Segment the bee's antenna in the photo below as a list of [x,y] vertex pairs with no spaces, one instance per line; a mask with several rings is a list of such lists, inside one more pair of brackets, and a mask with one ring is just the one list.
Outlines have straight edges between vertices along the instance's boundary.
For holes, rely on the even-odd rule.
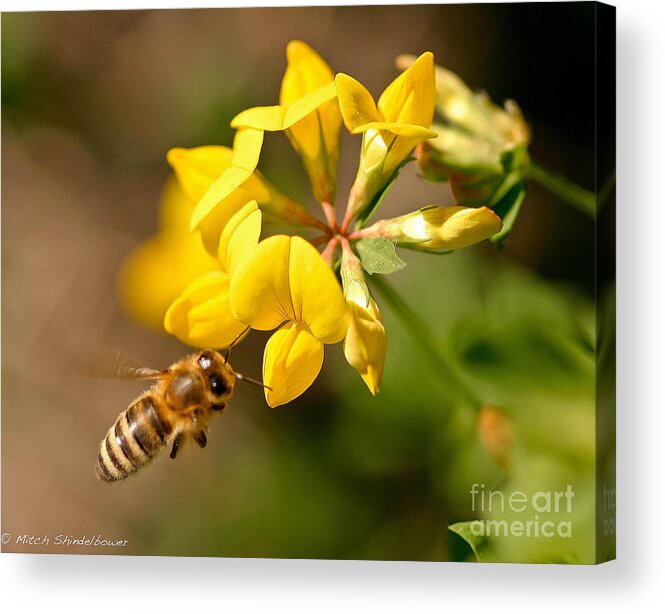
[[239,373],[235,373],[235,378],[241,380],[265,388],[272,391],[272,388],[268,386],[262,382],[241,374]]
[[224,358],[225,362],[228,362],[230,356],[231,350],[240,340],[247,332],[251,326],[247,326],[235,337],[231,343],[227,346]]

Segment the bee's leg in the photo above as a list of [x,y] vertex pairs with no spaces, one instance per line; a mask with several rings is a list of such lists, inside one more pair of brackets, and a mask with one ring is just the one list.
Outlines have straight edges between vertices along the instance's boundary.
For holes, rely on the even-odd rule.
[[193,438],[200,447],[202,448],[206,447],[207,443],[207,437],[205,431],[201,430],[193,434]]
[[176,456],[177,452],[182,439],[182,433],[178,433],[175,438],[173,442],[172,449],[170,455],[171,460],[176,458]]

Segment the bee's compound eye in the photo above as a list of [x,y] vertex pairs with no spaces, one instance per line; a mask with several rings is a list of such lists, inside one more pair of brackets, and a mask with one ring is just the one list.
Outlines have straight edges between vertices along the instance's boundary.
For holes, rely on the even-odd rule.
[[215,375],[211,375],[209,378],[209,383],[211,391],[216,395],[220,395],[224,393],[227,389],[225,381],[221,378],[220,378]]

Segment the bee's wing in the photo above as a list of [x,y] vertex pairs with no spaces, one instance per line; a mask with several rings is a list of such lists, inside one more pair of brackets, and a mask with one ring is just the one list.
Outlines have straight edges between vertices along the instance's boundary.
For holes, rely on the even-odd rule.
[[138,379],[142,380],[159,379],[163,377],[167,374],[167,371],[162,371],[147,367],[138,367],[123,365],[118,368],[118,372],[111,376],[120,379]]
[[165,370],[163,371],[144,366],[136,359],[125,352],[107,352],[103,350],[92,365],[88,363],[82,368],[75,369],[82,375],[86,375],[90,377],[98,377],[119,379],[153,380],[162,378],[169,372]]

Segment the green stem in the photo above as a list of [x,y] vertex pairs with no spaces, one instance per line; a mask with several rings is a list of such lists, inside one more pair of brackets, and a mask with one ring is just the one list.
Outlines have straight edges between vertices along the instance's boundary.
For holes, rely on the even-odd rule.
[[374,275],[370,279],[372,285],[389,305],[408,333],[430,359],[433,370],[444,386],[456,391],[468,401],[476,407],[480,407],[482,402],[460,377],[449,368],[449,360],[444,351],[435,341],[432,332],[423,320],[418,315],[402,298],[382,275]]
[[528,177],[537,182],[548,190],[590,217],[595,217],[596,213],[596,195],[592,192],[586,190],[562,176],[539,165],[535,162],[531,161],[528,172]]

